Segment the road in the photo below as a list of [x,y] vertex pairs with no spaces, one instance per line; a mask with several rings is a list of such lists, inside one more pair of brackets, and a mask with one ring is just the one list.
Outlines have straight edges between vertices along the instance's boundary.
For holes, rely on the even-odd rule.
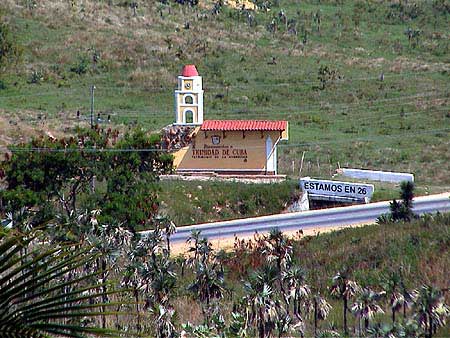
[[[256,232],[261,233],[267,232],[274,228],[277,228],[284,232],[291,231],[305,230],[309,228],[324,229],[339,226],[351,226],[357,224],[361,224],[374,223],[380,215],[389,212],[389,201],[344,207],[298,212],[226,221],[193,225],[181,227],[177,228],[177,232],[170,238],[172,243],[178,243],[185,242],[193,230],[200,230],[203,237],[210,239],[227,238],[236,236],[240,237],[251,236]],[[450,212],[450,193],[441,194],[415,198],[413,202],[413,211],[417,214],[433,213],[438,211],[443,212]],[[145,232],[140,233],[145,235]]]

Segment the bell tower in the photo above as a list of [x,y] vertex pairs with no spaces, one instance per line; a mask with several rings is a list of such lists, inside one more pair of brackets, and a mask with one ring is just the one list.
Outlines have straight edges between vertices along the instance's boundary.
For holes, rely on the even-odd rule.
[[183,67],[182,74],[178,78],[177,88],[174,93],[175,105],[175,125],[201,125],[203,122],[203,98],[202,79],[199,75],[195,66],[196,65],[186,65]]

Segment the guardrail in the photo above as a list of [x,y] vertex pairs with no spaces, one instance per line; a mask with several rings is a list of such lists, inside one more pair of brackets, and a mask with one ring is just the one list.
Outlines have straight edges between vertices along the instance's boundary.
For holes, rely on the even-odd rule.
[[[193,230],[200,230],[203,236],[209,239],[231,237],[235,235],[247,236],[256,233],[264,233],[269,231],[274,228],[278,228],[282,231],[292,231],[316,227],[325,229],[329,227],[349,225],[374,222],[382,214],[389,212],[389,201],[385,201],[369,204],[299,212],[249,218],[187,226],[177,228],[177,232],[171,236],[171,243],[177,243],[182,242],[187,240]],[[431,213],[439,211],[444,212],[450,211],[450,194],[436,195],[416,198],[413,203],[413,209],[415,213],[420,214]],[[144,230],[141,234],[146,235]]]

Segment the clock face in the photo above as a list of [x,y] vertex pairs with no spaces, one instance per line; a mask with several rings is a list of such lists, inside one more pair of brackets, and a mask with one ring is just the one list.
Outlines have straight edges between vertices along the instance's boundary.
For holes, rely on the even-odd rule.
[[185,84],[185,89],[190,89],[191,88],[191,84],[188,82],[186,83]]

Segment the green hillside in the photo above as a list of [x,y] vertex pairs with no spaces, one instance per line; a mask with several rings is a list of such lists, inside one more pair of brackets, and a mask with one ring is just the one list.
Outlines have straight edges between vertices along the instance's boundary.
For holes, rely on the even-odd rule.
[[[72,132],[75,125],[87,125],[90,106],[89,87],[95,85],[95,113],[101,113],[102,126],[125,129],[137,123],[155,131],[172,122],[173,92],[176,77],[184,63],[195,63],[205,81],[205,118],[226,119],[285,119],[290,121],[290,142],[280,146],[280,171],[298,177],[301,154],[306,153],[302,174],[328,178],[338,165],[343,166],[409,171],[415,173],[419,184],[446,190],[450,184],[449,83],[449,4],[447,0],[423,1],[293,1],[286,0],[256,1],[270,8],[253,13],[219,6],[213,14],[213,2],[201,2],[196,6],[180,5],[172,1],[139,1],[135,16],[129,1],[63,1],[3,0],[0,5],[2,21],[22,58],[2,66],[0,97],[0,128],[5,131],[0,138],[0,146],[14,142],[44,130],[57,135]],[[80,120],[75,117],[77,109],[81,114]],[[111,123],[105,123],[109,114]]]
[[[449,255],[445,254],[449,239],[450,221],[448,213],[442,215],[428,216],[410,223],[391,223],[380,225],[370,225],[359,228],[345,229],[315,236],[308,236],[290,243],[293,248],[293,264],[301,266],[304,272],[306,284],[311,285],[312,289],[325,297],[333,306],[327,319],[319,324],[322,330],[334,328],[342,335],[342,302],[330,296],[329,289],[332,284],[332,278],[339,271],[347,271],[349,279],[356,281],[362,287],[367,287],[380,291],[387,286],[393,273],[402,274],[405,287],[411,290],[422,284],[428,284],[444,290],[448,289],[448,277]],[[266,265],[274,264],[267,256],[267,237],[258,240],[237,242],[225,260],[226,269],[229,280],[228,285],[238,295],[242,294],[242,280],[247,280],[256,272],[269,278],[270,272]],[[374,316],[373,322],[389,323],[391,311],[388,305],[389,298],[380,298],[379,304],[385,313]],[[350,336],[358,336],[358,321],[349,314]],[[306,337],[313,337],[312,315],[306,323]],[[450,334],[448,326],[437,333],[436,337],[446,337]],[[372,337],[389,337],[387,336],[368,335]],[[277,282],[273,282],[273,288],[276,289]],[[448,293],[445,293],[446,299],[448,304]],[[406,318],[411,311],[407,310]],[[398,318],[403,317],[399,313]]]

